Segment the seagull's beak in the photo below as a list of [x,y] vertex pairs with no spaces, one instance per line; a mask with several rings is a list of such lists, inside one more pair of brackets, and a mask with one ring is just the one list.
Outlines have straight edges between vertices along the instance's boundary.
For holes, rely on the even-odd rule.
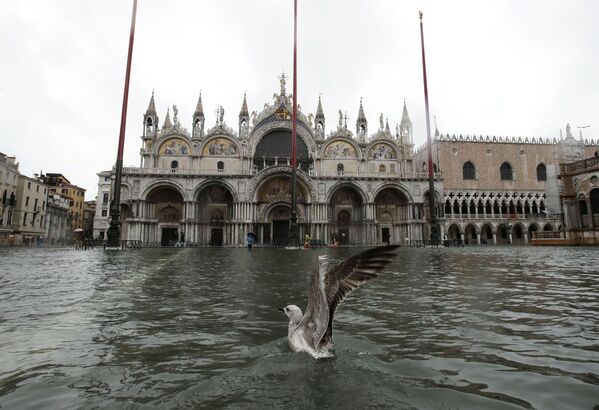
[[285,312],[284,308],[280,308],[277,310],[284,312]]

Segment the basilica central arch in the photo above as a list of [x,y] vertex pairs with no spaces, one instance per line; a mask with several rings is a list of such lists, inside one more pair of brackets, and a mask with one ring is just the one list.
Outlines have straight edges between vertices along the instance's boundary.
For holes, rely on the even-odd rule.
[[[258,218],[253,227],[258,230],[257,234],[263,243],[274,243],[279,245],[283,245],[287,243],[291,213],[291,174],[284,172],[267,175],[259,184],[255,192],[254,201]],[[307,221],[305,216],[309,214],[310,206],[310,194],[304,183],[298,177],[296,188],[296,199],[298,218],[298,224],[300,235],[303,235],[309,231],[309,221]]]
[[147,234],[151,242],[158,243],[163,246],[167,246],[174,245],[179,238],[180,232],[182,232],[185,215],[183,196],[181,192],[171,185],[158,185],[149,192],[144,203],[146,217],[151,221],[148,227]]

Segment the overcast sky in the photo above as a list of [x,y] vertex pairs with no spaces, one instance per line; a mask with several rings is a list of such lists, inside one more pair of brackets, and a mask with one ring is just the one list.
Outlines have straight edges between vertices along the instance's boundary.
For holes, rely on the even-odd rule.
[[[305,113],[314,112],[321,93],[328,131],[337,125],[339,108],[347,113],[353,131],[361,96],[372,133],[377,129],[380,112],[387,116],[392,129],[400,120],[404,97],[414,125],[415,143],[420,146],[426,139],[418,9],[424,12],[430,107],[441,133],[557,137],[568,122],[578,136],[577,126],[592,125],[582,131],[587,139],[599,137],[599,2],[594,0],[433,1],[415,0],[298,0],[298,101]],[[97,191],[97,172],[111,168],[116,157],[132,2],[121,0],[0,0],[0,152],[16,156],[22,173],[62,172],[74,183],[87,189],[86,199],[93,199]],[[125,165],[138,166],[143,117],[153,89],[161,124],[168,106],[177,105],[182,124],[191,130],[191,118],[201,89],[208,127],[215,123],[214,109],[221,103],[225,109],[225,121],[235,129],[244,91],[251,111],[259,111],[278,89],[279,72],[292,73],[293,0],[139,0],[125,147]]]

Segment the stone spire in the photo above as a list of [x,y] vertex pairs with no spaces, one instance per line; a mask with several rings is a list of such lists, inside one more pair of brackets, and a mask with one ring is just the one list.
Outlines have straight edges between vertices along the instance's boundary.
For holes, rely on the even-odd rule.
[[359,142],[362,143],[366,142],[367,135],[368,131],[368,126],[363,107],[362,98],[360,98],[360,102],[359,111],[356,123],[356,134]]
[[402,116],[400,124],[400,141],[402,144],[411,143],[412,141],[412,123],[408,113],[406,104],[406,100],[404,98],[404,102]]
[[247,104],[246,94],[244,91],[244,96],[241,109],[239,115],[240,119],[242,117],[249,117],[249,114]]
[[319,138],[323,138],[324,140],[325,130],[325,118],[322,107],[321,98],[319,95],[317,110],[316,114],[314,118],[315,122],[315,129],[316,137]]
[[170,119],[170,115],[169,108],[167,108],[167,112],[164,123],[163,124],[163,128],[162,126],[163,131],[168,130],[169,130],[172,128],[172,124]]
[[241,109],[239,115],[239,135],[238,133],[240,139],[244,139],[248,138],[249,130],[249,122],[250,118],[247,103],[246,93],[244,93],[244,96]]
[[391,133],[388,121],[388,117],[386,117],[385,132],[388,136],[391,136]]
[[154,91],[152,91],[152,95],[147,109],[143,119],[144,125],[144,135],[143,133],[144,138],[155,138],[157,134],[158,121],[158,117],[156,111],[154,97]]
[[195,109],[194,116],[195,117],[204,117],[203,106],[202,101],[202,97],[201,92],[200,92],[197,104]]
[[195,111],[193,117],[193,123],[192,138],[201,138],[203,134],[205,119],[203,110],[202,97],[201,92],[200,92],[198,100]]
[[151,115],[155,116],[157,115],[155,106],[154,95],[154,91],[152,91],[152,95],[145,115],[147,116],[151,116]]

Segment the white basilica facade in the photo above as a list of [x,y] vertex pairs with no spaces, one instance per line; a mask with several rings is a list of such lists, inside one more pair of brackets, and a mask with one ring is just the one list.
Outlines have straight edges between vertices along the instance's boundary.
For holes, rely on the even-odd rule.
[[[291,210],[291,158],[292,98],[287,92],[284,75],[280,81],[280,90],[261,112],[249,113],[245,96],[240,110],[237,131],[224,122],[224,110],[220,108],[214,126],[207,128],[200,95],[192,121],[191,133],[179,123],[177,108],[173,107],[173,121],[169,112],[160,127],[153,94],[144,117],[140,168],[124,168],[121,190],[122,239],[140,240],[149,245],[171,245],[183,236],[187,245],[244,245],[247,233],[254,231],[260,244],[286,244]],[[428,238],[427,211],[428,180],[421,168],[415,166],[411,123],[405,104],[401,121],[393,133],[381,115],[376,132],[370,133],[361,100],[354,133],[348,128],[347,121],[340,112],[338,124],[328,133],[320,99],[315,115],[298,112],[297,127],[298,183],[297,187],[298,221],[301,239],[306,234],[327,244],[335,238],[343,244],[373,244],[386,242],[404,244],[408,241]],[[105,237],[108,227],[111,185],[114,181],[113,171],[99,172],[100,178],[94,230],[94,237]],[[438,178],[435,183],[437,202],[441,203],[441,183]]]

